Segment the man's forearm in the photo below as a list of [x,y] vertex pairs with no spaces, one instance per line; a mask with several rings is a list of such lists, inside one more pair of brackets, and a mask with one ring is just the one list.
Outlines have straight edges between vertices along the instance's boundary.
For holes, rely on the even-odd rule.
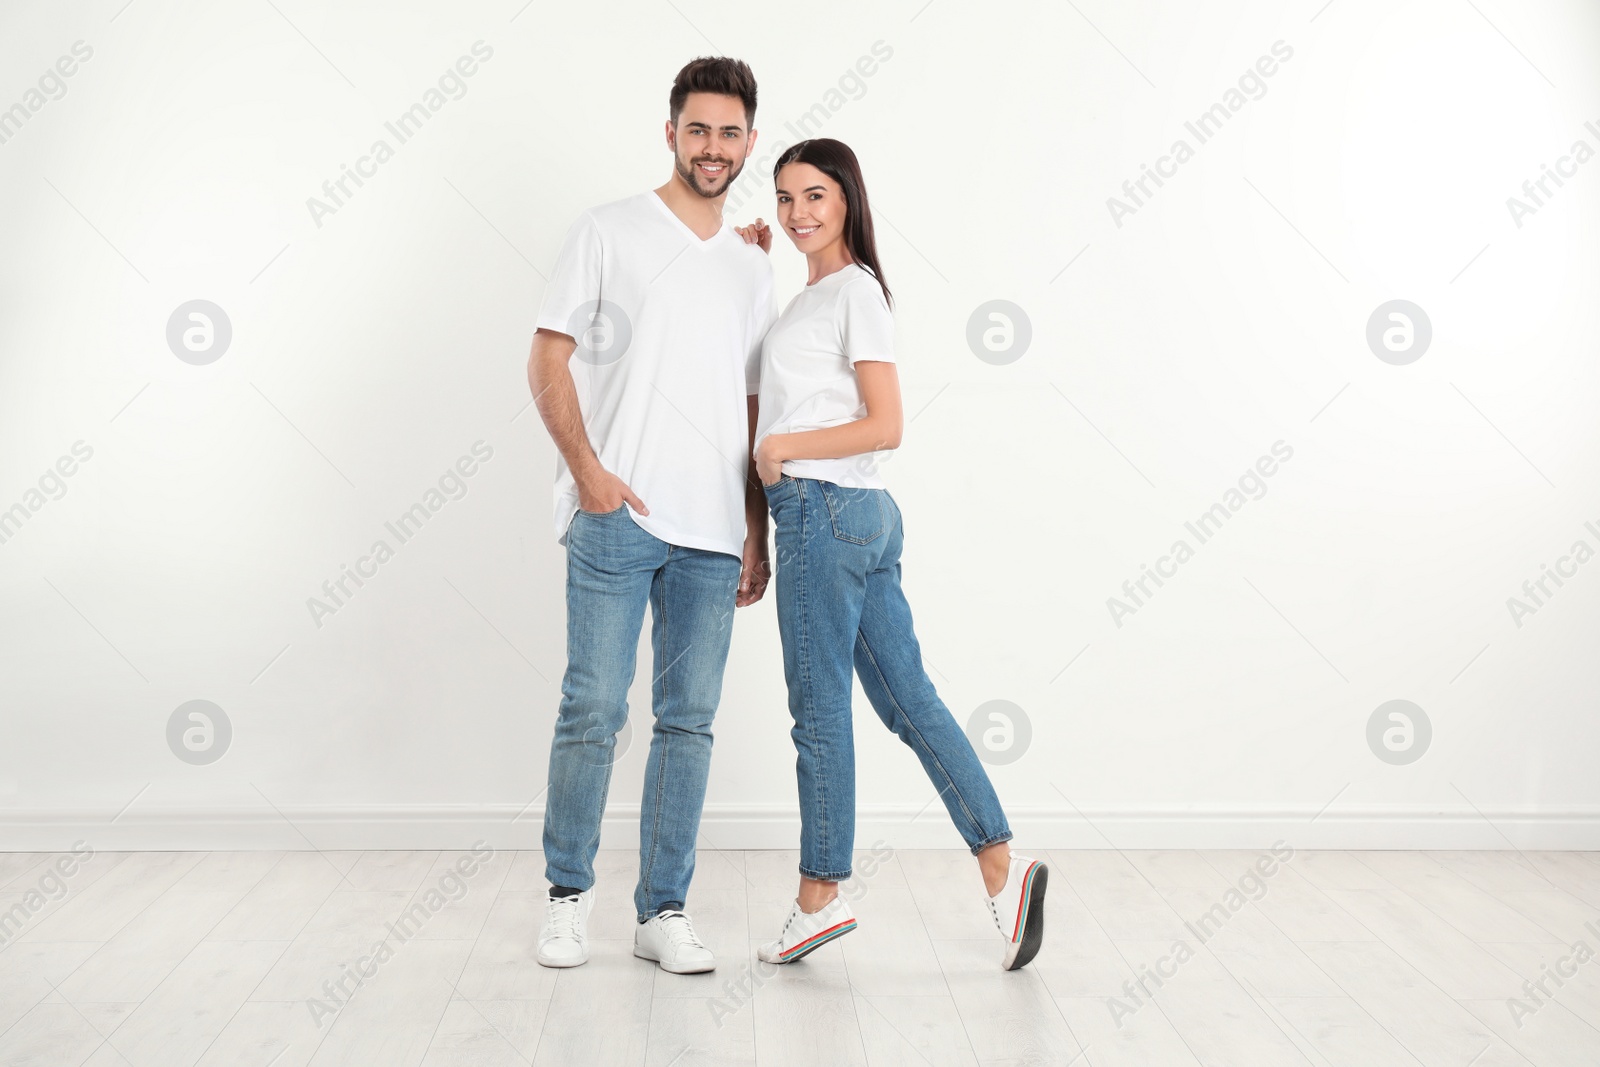
[[753,462],[748,465],[746,480],[745,504],[747,532],[756,531],[765,532],[768,527],[768,510],[764,491]]
[[746,458],[745,501],[747,532],[759,531],[764,539],[768,526],[768,512],[765,493],[754,459],[754,445],[759,412],[756,394],[747,397],[749,437]]
[[588,438],[574,382],[565,357],[535,339],[535,350],[529,363],[529,380],[535,403],[548,432],[574,477],[579,478],[600,464]]

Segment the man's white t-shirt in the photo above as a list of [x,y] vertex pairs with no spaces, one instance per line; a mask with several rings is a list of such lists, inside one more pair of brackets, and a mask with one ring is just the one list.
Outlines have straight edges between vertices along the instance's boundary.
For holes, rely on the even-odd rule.
[[[894,362],[894,322],[881,287],[870,272],[853,262],[807,286],[796,295],[769,330],[762,345],[756,448],[768,434],[809,431],[842,424],[867,415],[853,364],[861,360]],[[792,477],[814,478],[849,487],[886,488],[877,470],[881,451],[842,458],[784,460],[781,470]]]
[[[639,527],[669,544],[742,555],[745,532],[744,494],[749,460],[748,395],[759,392],[760,342],[774,316],[772,269],[765,253],[739,236],[727,220],[715,236],[701,241],[653,190],[585,211],[569,230],[541,303],[536,326],[573,336],[579,344],[570,361],[587,435],[602,465],[625,482],[649,508],[648,516],[623,506]],[[563,547],[579,500],[575,479],[558,451],[554,499],[555,533]]]

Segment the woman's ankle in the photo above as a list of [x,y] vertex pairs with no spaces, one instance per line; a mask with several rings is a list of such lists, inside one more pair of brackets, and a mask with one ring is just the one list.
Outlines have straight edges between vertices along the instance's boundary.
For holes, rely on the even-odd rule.
[[1009,841],[1001,841],[990,845],[981,850],[977,857],[988,895],[993,896],[1003,888],[1009,874],[1010,858]]
[[822,909],[838,896],[839,888],[838,883],[807,878],[803,877],[796,900],[803,912],[812,913]]

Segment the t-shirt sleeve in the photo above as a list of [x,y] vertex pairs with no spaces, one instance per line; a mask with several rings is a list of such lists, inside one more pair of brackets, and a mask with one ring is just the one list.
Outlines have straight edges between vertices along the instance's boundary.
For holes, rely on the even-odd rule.
[[536,322],[536,327],[571,335],[573,315],[581,308],[598,309],[601,297],[602,263],[602,247],[599,233],[591,215],[586,212],[569,228],[550,278],[546,286]]
[[844,354],[851,365],[861,360],[895,362],[894,347],[894,325],[892,312],[876,279],[867,278],[845,286],[841,294],[839,309],[842,342]]
[[757,301],[751,345],[746,355],[746,375],[747,396],[760,393],[762,352],[765,337],[776,319],[777,314],[770,267],[769,266],[763,296]]

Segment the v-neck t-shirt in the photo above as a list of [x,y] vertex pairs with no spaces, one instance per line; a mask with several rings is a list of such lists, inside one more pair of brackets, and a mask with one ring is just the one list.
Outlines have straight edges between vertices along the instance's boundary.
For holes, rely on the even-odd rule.
[[[669,544],[742,555],[745,532],[745,486],[750,454],[747,396],[759,392],[761,339],[774,318],[772,268],[765,252],[742,239],[727,220],[713,237],[701,240],[653,190],[584,211],[568,231],[542,299],[536,326],[572,336],[579,343],[569,363],[589,441],[604,468],[622,479],[650,510],[643,516],[624,502],[623,509],[639,527]],[[555,534],[563,547],[580,499],[574,479],[558,450],[554,497]]]
[[[859,419],[867,414],[854,366],[861,360],[895,362],[893,317],[879,282],[870,272],[853,262],[807,286],[793,298],[763,339],[756,448],[768,434],[798,432],[827,428]],[[877,468],[884,451],[839,458],[784,460],[780,470],[792,477],[814,478],[849,487],[886,488]]]

